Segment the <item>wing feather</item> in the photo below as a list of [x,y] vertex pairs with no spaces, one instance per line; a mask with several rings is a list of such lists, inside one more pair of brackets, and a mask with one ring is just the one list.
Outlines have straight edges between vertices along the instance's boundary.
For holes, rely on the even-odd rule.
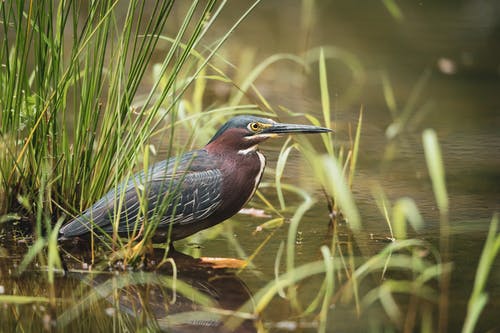
[[[159,220],[159,227],[167,227],[170,223],[184,225],[197,222],[206,218],[214,212],[221,204],[222,173],[204,149],[187,153],[178,159],[174,158],[154,164],[147,172],[138,172],[132,179],[117,186],[79,216],[62,228],[60,232],[65,237],[77,236],[89,232],[93,224],[106,232],[113,232],[113,221],[119,221],[118,233],[126,233],[132,231],[136,223],[142,224],[146,215],[150,219],[156,216]],[[207,169],[207,165],[213,165],[212,169]],[[114,218],[117,213],[119,218]]]

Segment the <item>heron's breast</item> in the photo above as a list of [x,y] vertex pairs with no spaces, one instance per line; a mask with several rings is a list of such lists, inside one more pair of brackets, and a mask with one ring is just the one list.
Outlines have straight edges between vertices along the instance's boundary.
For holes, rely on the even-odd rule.
[[256,151],[251,154],[245,155],[239,155],[232,159],[228,159],[223,168],[224,179],[223,184],[223,194],[224,202],[230,203],[237,212],[249,201],[254,194],[262,178],[265,167],[265,158],[263,154],[257,151]]

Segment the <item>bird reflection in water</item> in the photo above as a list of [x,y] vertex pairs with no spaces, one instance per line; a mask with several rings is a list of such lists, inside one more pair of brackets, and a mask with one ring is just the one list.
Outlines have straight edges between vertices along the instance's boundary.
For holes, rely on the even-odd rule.
[[[170,251],[168,256],[175,262],[177,278],[173,278],[174,272],[170,259],[153,271],[130,271],[105,273],[84,272],[73,270],[69,273],[68,278],[75,278],[92,287],[92,292],[97,297],[93,300],[104,298],[113,305],[109,309],[109,314],[131,316],[133,321],[138,321],[150,329],[175,332],[256,332],[254,322],[250,317],[244,318],[237,329],[227,329],[224,325],[225,320],[232,316],[238,316],[237,309],[250,299],[251,295],[245,283],[230,270],[218,267],[178,252]],[[81,315],[81,304],[75,308],[73,315],[69,312],[63,322],[69,318]]]

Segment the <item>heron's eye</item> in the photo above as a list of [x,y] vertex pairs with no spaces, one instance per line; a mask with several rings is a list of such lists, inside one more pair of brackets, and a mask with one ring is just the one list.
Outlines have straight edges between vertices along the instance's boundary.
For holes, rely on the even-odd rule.
[[253,122],[248,125],[248,129],[253,132],[259,132],[262,128],[262,124],[261,124],[257,122]]

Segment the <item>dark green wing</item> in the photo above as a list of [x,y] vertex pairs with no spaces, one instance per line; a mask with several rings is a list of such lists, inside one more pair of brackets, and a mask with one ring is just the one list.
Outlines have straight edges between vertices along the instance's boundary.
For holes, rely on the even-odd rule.
[[130,180],[117,186],[79,216],[61,228],[60,232],[64,238],[78,236],[88,233],[92,228],[109,233],[113,231],[113,223],[119,223],[117,229],[119,233],[128,233],[135,229],[139,230],[144,220],[144,215],[148,216],[148,221],[157,215],[159,226],[164,228],[171,223],[185,225],[204,219],[214,212],[221,205],[221,197],[222,175],[215,160],[211,159],[204,149],[184,154],[180,159],[172,158],[153,165],[146,173],[142,172],[138,173]]

